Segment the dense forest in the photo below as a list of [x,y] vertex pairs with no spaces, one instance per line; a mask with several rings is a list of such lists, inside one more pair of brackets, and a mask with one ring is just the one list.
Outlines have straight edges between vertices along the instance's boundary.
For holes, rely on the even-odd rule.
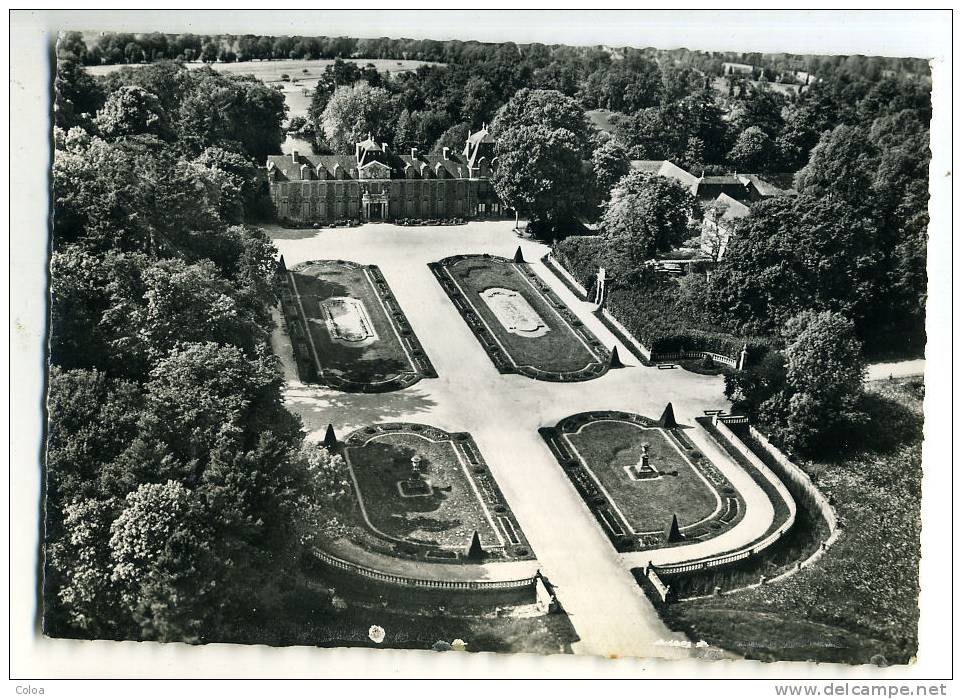
[[246,223],[264,212],[255,163],[279,148],[285,111],[283,95],[255,80],[162,63],[93,80],[69,53],[62,53],[56,69],[48,399],[49,431],[46,456],[44,631],[57,636],[200,641],[244,639],[302,589],[299,562],[313,535],[330,521],[329,506],[344,476],[326,451],[303,446],[300,422],[283,407],[280,374],[269,344],[276,250],[263,231]]

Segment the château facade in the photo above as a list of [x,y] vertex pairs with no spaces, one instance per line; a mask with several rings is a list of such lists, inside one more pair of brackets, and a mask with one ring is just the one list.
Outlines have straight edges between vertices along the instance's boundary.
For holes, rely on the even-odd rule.
[[268,156],[266,171],[272,201],[279,219],[299,223],[322,223],[355,219],[369,221],[414,219],[491,218],[504,216],[508,213],[497,197],[490,182],[494,145],[493,139],[485,126],[467,139],[463,152],[458,155],[445,147],[440,155],[423,155],[413,148],[406,154],[393,153],[385,143],[378,144],[371,137],[355,145],[354,155],[305,155],[294,151],[288,155]]

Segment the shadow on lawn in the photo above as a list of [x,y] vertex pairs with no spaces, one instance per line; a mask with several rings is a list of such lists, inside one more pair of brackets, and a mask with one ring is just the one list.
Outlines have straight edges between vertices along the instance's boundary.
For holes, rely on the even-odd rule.
[[418,416],[427,414],[437,406],[436,402],[416,386],[394,392],[374,394],[336,392],[332,390],[307,386],[296,391],[287,391],[286,400],[289,407],[301,417],[304,428],[308,433],[324,430],[329,423],[335,426],[340,437],[355,429],[377,423],[395,421],[400,418],[414,422],[419,422]]
[[865,413],[866,419],[858,425],[856,429],[849,429],[839,440],[839,448],[838,458],[843,458],[862,452],[866,452],[882,454],[891,452],[903,445],[921,440],[923,428],[923,416],[888,396],[867,392],[862,397],[859,408]]

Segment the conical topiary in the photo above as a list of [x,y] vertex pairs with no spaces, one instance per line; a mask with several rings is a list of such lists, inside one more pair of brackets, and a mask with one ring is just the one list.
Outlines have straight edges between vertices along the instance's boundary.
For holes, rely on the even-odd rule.
[[620,359],[617,345],[615,345],[612,350],[609,359],[609,368],[615,369],[616,368],[622,368],[625,366]]
[[671,543],[678,542],[683,540],[679,527],[676,514],[673,514],[671,522],[665,532],[666,543]]
[[474,561],[480,561],[483,557],[483,552],[478,531],[475,529],[467,554],[467,558]]
[[279,273],[286,273],[287,269],[285,260],[283,254],[281,254],[278,260],[277,269]]
[[658,423],[662,428],[674,428],[678,426],[674,415],[672,403],[670,401],[665,408]]
[[327,427],[324,439],[322,443],[325,448],[332,449],[336,448],[337,444],[337,438],[332,424],[329,423]]
[[521,246],[519,245],[514,255],[513,261],[516,263],[523,263],[525,262],[522,251]]

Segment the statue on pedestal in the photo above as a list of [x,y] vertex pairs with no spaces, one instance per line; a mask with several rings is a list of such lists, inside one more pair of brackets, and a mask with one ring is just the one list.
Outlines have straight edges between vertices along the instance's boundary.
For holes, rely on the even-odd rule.
[[608,279],[606,269],[600,266],[596,279],[595,287],[592,299],[593,303],[597,304],[599,308],[603,308],[607,294],[607,283]]

